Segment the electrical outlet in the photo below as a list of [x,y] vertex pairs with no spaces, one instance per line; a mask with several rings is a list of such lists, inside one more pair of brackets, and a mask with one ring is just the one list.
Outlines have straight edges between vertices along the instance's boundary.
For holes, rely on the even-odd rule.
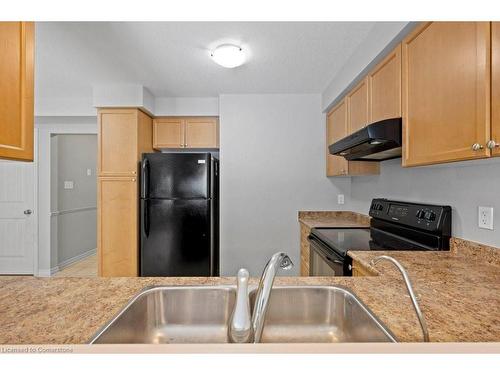
[[342,194],[338,194],[337,196],[337,200],[339,205],[343,205],[345,203],[344,199],[344,195]]
[[73,189],[74,187],[74,182],[72,181],[64,181],[64,189]]
[[92,171],[89,167],[86,171],[87,176],[91,176],[92,175]]
[[478,209],[478,224],[479,228],[483,228],[486,229],[493,230],[493,207],[487,207],[479,206]]

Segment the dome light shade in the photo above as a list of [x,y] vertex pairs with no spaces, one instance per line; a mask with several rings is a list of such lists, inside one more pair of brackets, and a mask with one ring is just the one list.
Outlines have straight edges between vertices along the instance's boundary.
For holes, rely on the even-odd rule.
[[212,59],[218,64],[224,67],[229,68],[233,68],[237,67],[241,65],[245,62],[245,54],[241,47],[235,45],[227,44],[223,44],[214,49],[211,53]]

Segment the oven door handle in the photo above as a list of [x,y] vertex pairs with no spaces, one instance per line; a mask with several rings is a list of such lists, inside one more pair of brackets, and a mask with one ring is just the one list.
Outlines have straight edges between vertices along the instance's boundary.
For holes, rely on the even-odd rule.
[[326,260],[333,263],[343,265],[344,263],[341,259],[337,258],[338,259],[334,259],[330,256],[329,252],[324,249],[324,245],[319,241],[315,238],[309,234],[308,238],[309,242],[318,250],[317,252]]
[[325,255],[326,259],[331,262],[334,263],[343,265],[345,263],[337,259],[333,259],[328,256]]

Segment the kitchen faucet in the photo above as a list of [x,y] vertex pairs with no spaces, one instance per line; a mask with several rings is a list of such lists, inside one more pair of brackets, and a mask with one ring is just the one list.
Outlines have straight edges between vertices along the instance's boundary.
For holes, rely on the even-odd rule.
[[229,324],[229,338],[231,342],[241,343],[250,342],[259,343],[261,339],[263,329],[267,310],[269,305],[270,296],[275,276],[279,269],[289,270],[293,267],[293,263],[287,254],[283,252],[278,252],[273,255],[268,262],[265,267],[260,280],[256,295],[253,313],[251,316],[248,292],[248,271],[245,269],[239,269],[237,280],[237,294],[235,306]]
[[391,263],[399,270],[402,275],[407,289],[420,324],[423,333],[424,341],[429,343],[429,337],[427,325],[418,303],[410,280],[407,272],[401,264],[397,260],[389,256],[383,255],[375,258],[369,263],[374,266],[378,263],[383,260],[387,261]]

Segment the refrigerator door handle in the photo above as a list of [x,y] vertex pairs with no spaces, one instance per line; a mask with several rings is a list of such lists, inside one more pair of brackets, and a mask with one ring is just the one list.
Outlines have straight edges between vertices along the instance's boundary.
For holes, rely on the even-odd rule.
[[209,229],[210,243],[210,253],[209,268],[209,272],[210,276],[216,276],[215,273],[215,254],[214,233],[214,212],[213,208],[214,200],[210,198],[209,203],[209,215],[210,225]]
[[149,198],[149,170],[150,166],[149,159],[145,158],[142,163],[142,192],[143,198]]
[[149,232],[150,228],[149,229],[150,224],[149,219],[149,200],[145,199],[143,201],[143,226],[142,224],[144,235],[147,238],[149,236]]

